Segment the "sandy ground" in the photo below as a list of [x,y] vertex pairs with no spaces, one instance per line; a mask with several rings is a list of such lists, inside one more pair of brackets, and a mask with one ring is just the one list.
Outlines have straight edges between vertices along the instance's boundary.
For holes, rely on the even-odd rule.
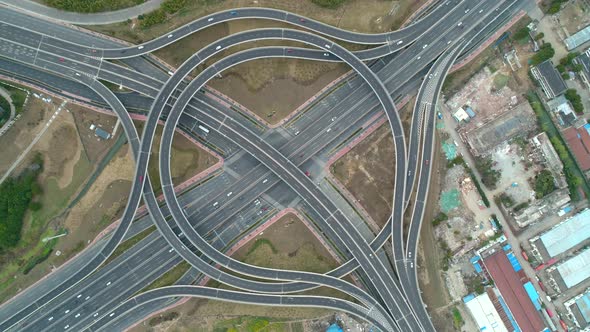
[[[247,243],[232,256],[248,263],[271,267],[321,272],[325,272],[336,266],[336,262],[299,219],[292,214],[287,214],[268,228],[252,242]],[[186,303],[167,311],[164,315],[174,312],[179,313],[179,318],[151,327],[149,319],[131,330],[133,331],[217,331],[215,328],[221,325],[231,327],[232,319],[242,318],[248,320],[254,317],[270,317],[270,320],[293,321],[300,321],[314,317],[329,315],[329,311],[310,308],[284,308],[244,305],[204,300],[192,299]],[[332,296],[338,295],[336,291],[325,289],[316,289],[311,293]],[[289,327],[278,331],[292,331]],[[243,325],[239,331],[245,330]]]
[[38,99],[33,98],[29,98],[29,103],[25,106],[20,119],[16,121],[12,127],[2,136],[0,136],[0,146],[2,146],[2,158],[0,158],[0,172],[4,173],[27,146],[31,143],[33,139],[41,130],[45,125],[49,113],[53,113],[55,105],[50,105]]

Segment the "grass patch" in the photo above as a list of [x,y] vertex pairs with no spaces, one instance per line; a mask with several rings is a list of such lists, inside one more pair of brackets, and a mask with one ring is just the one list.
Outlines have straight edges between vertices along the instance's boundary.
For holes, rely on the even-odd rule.
[[495,90],[499,90],[505,87],[508,82],[510,78],[510,76],[504,75],[499,73],[495,75],[493,82]]
[[452,310],[453,319],[453,323],[455,327],[455,328],[460,329],[464,322],[460,312],[455,306]]
[[141,291],[140,293],[154,289],[172,285],[186,273],[190,269],[190,264],[184,261],[183,261],[161,276]]
[[278,252],[274,246],[271,241],[265,238],[260,238],[255,241],[255,242],[251,248],[250,248],[246,254],[247,256],[251,254],[262,246],[268,246],[272,252],[273,254],[277,254]]
[[115,250],[108,258],[103,264],[103,266],[106,265],[122,254],[124,252],[138,243],[153,232],[156,228],[154,224],[146,229],[125,241],[119,244]]
[[87,13],[91,13],[111,11],[117,10],[134,6],[143,3],[145,0],[90,0],[92,1],[84,0],[44,0],[43,3],[48,6],[62,10],[74,12]]

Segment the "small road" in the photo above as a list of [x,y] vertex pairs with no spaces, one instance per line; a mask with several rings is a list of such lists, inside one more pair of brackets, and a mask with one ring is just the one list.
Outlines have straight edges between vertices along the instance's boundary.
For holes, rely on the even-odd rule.
[[[0,127],[0,133],[2,133],[5,129],[15,117],[15,108],[12,101],[11,97],[8,91],[7,91],[3,88],[0,87],[0,95],[8,101],[10,108],[10,117],[2,127]],[[2,182],[1,180],[0,183]]]
[[127,20],[152,11],[160,7],[163,0],[149,0],[139,5],[119,10],[107,12],[95,13],[78,13],[65,11],[49,7],[31,0],[0,0],[0,3],[13,7],[28,13],[49,18],[55,20],[67,23],[81,25],[103,25],[122,22]]

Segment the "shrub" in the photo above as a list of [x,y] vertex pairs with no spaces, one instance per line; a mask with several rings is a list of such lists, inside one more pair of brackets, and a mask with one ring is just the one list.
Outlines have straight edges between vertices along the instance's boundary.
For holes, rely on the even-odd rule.
[[171,14],[175,13],[185,6],[187,2],[187,0],[165,0],[161,5],[161,9],[163,9],[166,13]]
[[157,9],[147,14],[143,15],[143,19],[142,19],[140,24],[141,28],[146,28],[162,23],[166,20],[166,13],[161,9]]
[[553,57],[555,53],[555,52],[551,44],[552,43],[546,43],[541,46],[539,51],[531,57],[531,65],[535,66]]
[[347,0],[312,0],[313,3],[321,7],[330,8],[336,8],[346,1]]
[[537,198],[542,198],[554,191],[556,188],[554,183],[555,179],[549,170],[543,170],[535,176],[535,182],[534,186]]
[[475,163],[476,168],[482,176],[482,182],[490,189],[495,189],[496,186],[502,174],[497,170],[493,169],[492,161],[491,158],[476,158]]
[[582,101],[580,96],[575,89],[567,89],[565,93],[565,97],[570,103],[577,114],[583,114],[584,108]]

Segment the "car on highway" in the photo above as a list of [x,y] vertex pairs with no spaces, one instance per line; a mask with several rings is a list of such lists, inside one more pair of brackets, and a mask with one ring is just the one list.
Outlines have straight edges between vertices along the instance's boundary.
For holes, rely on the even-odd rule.
[[60,57],[59,60],[60,62],[64,62],[66,60],[62,57]]
[[306,171],[305,174],[306,176],[310,177],[311,175],[310,171]]
[[293,49],[287,49],[288,54],[289,53],[292,53],[293,51]]
[[323,56],[327,57],[331,55],[328,53],[323,53]]
[[109,282],[106,283],[106,286],[112,285],[111,284],[110,280]]
[[143,44],[142,46],[139,46],[138,49],[140,50],[144,48]]
[[68,325],[67,324],[64,328],[64,330],[66,330],[71,326]]
[[230,15],[235,16],[237,15],[237,11],[232,11],[231,10]]
[[396,43],[397,45],[401,45],[403,42],[403,40],[401,40]]
[[428,46],[428,44],[424,44],[426,45],[423,45],[423,49],[427,48]]
[[305,22],[307,21],[303,18],[300,18],[299,21],[301,22]]
[[52,321],[54,317],[52,316],[50,317],[49,317],[48,321]]
[[325,44],[325,46],[328,50],[329,49],[332,47],[328,44]]
[[211,22],[215,19],[212,17],[210,18],[206,21]]
[[268,182],[268,179],[264,179],[262,183],[264,184]]
[[170,34],[166,37],[169,38],[173,37],[173,34]]
[[229,197],[234,193],[230,191],[227,195],[227,197]]
[[425,161],[425,165],[429,165],[429,161],[427,158]]
[[68,309],[66,311],[65,309],[65,314],[67,314],[71,311]]
[[216,50],[220,50],[221,48],[221,46],[219,45],[214,49]]
[[143,177],[145,176],[141,175],[140,176],[140,183],[143,183]]

